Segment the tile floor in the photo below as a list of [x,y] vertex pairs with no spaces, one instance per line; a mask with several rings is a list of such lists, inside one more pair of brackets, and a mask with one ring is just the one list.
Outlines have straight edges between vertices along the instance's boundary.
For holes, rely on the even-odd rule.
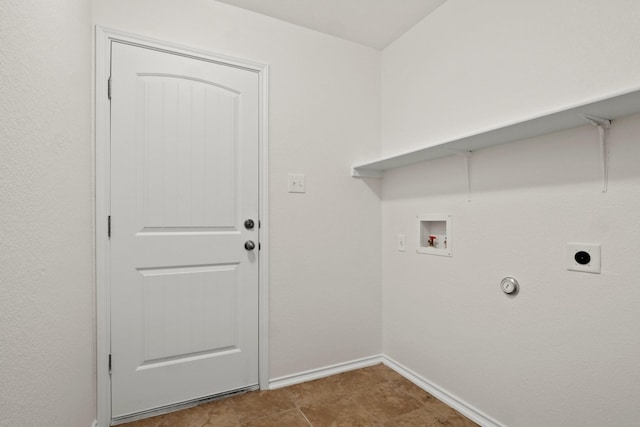
[[477,425],[384,365],[377,365],[271,391],[256,391],[212,402],[189,409],[121,425],[125,427],[324,427],[432,427],[438,426],[469,427]]

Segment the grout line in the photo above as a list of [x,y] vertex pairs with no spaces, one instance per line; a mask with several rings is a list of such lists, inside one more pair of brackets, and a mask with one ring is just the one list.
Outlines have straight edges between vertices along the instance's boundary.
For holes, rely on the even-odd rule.
[[301,413],[303,417],[309,425],[311,427],[313,427],[312,423],[310,421],[306,416],[303,411],[299,408],[297,408],[300,413]]
[[390,419],[383,423],[384,424],[388,423],[389,422],[397,420],[403,417],[407,416],[416,412],[426,410],[429,412],[426,406],[423,405],[423,406],[414,410],[400,415],[396,417]]
[[238,425],[241,426],[249,422],[251,423],[256,422],[270,418],[290,412],[293,412],[298,410],[298,409],[294,407],[295,408],[291,408],[271,413],[266,415],[262,415],[257,417],[253,417],[247,418],[242,421],[238,418]]

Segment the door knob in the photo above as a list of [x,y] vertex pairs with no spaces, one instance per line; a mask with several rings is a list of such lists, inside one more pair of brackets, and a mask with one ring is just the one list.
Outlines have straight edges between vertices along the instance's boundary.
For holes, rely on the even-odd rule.
[[249,251],[251,251],[255,249],[255,244],[253,241],[249,240],[244,243],[244,248]]
[[255,225],[254,221],[251,219],[246,219],[244,223],[244,227],[247,229],[253,229]]

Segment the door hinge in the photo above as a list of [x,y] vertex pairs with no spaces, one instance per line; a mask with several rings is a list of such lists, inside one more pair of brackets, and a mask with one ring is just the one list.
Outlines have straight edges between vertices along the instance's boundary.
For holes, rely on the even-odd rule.
[[112,80],[110,76],[108,79],[108,99],[111,100],[112,96]]
[[109,214],[108,219],[108,225],[107,223],[108,229],[108,237],[110,240],[111,234],[111,217]]
[[112,354],[109,354],[108,357],[108,373],[111,374],[112,372]]

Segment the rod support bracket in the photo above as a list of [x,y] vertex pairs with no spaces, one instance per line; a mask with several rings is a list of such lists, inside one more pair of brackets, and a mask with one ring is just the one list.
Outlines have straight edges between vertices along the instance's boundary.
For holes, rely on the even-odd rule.
[[466,182],[467,188],[467,201],[470,202],[471,200],[471,191],[470,168],[470,160],[472,156],[472,152],[468,150],[452,149],[446,149],[444,150],[453,154],[461,157],[465,159]]
[[611,126],[611,120],[589,115],[583,115],[583,118],[588,122],[594,126],[599,127],[601,127],[605,129],[609,129]]
[[598,129],[600,148],[601,174],[602,176],[602,192],[605,193],[608,191],[608,173],[609,165],[608,140],[607,142],[608,131],[611,126],[612,121],[611,120],[589,115],[583,115],[583,118]]

